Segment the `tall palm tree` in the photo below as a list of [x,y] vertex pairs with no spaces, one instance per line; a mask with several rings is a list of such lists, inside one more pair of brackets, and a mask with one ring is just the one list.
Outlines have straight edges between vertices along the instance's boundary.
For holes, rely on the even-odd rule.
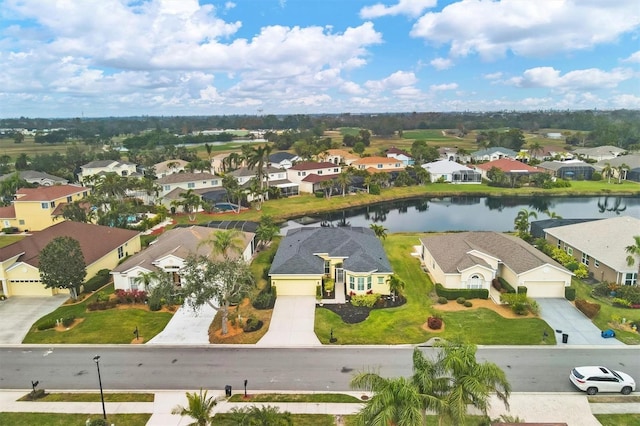
[[369,227],[379,239],[386,239],[388,229],[382,225],[372,224],[371,223]]
[[610,163],[606,161],[605,165],[602,170],[602,176],[607,178],[608,179],[608,183],[610,183],[610,180],[613,173],[613,169]]
[[625,174],[625,181],[626,179],[626,171],[629,170],[629,166],[627,164],[623,163],[621,165],[614,169],[617,171],[618,180],[618,184],[620,184],[622,180],[623,171]]
[[533,217],[537,219],[537,214],[533,211],[529,211],[526,209],[521,209],[518,213],[514,221],[514,229],[518,231],[518,236],[521,238],[525,238],[529,233],[529,218]]
[[342,189],[342,196],[344,197],[346,193],[346,190],[351,180],[350,177],[351,177],[351,173],[348,169],[344,169],[340,174],[339,173],[335,179],[337,183]]
[[[274,148],[270,145],[261,145],[252,149],[249,153],[249,157],[247,159],[247,165],[249,169],[255,169],[256,171],[257,178],[260,184],[260,189],[264,190],[265,178],[264,170],[268,165],[268,158]],[[267,187],[268,185],[268,175],[267,177]]]
[[[640,257],[640,236],[633,236],[634,244],[626,247],[625,250],[628,255],[626,258],[627,265],[632,266],[636,263],[635,257]],[[638,263],[638,270],[636,276],[636,286],[640,280],[640,260],[636,262]]]
[[202,200],[200,196],[193,191],[193,189],[190,189],[180,195],[180,199],[172,201],[172,206],[178,206],[182,207],[183,211],[188,214],[190,221],[194,222],[196,218],[196,214],[197,209],[201,206]]
[[222,255],[225,260],[229,259],[231,253],[241,254],[243,250],[243,240],[241,232],[234,228],[226,230],[222,230],[215,232],[208,238],[202,241],[199,245],[209,245],[211,248],[213,253]]
[[215,397],[208,397],[207,392],[200,389],[199,394],[187,392],[186,395],[188,403],[188,407],[184,407],[179,405],[172,409],[172,414],[177,414],[181,416],[188,416],[194,418],[195,422],[190,423],[186,426],[206,426],[212,424],[213,420],[212,410],[217,404]]
[[400,279],[397,275],[394,274],[389,277],[387,281],[391,293],[394,301],[397,296],[401,295],[405,285],[404,281]]
[[537,159],[537,154],[543,151],[543,147],[542,146],[539,142],[535,141],[529,144],[529,149],[533,155],[533,159]]

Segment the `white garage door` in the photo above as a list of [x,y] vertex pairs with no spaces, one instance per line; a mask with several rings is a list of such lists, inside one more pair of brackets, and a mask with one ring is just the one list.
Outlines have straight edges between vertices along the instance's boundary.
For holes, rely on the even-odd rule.
[[564,290],[565,288],[564,282],[537,282],[532,281],[524,283],[527,288],[527,296],[533,298],[564,298],[565,296]]

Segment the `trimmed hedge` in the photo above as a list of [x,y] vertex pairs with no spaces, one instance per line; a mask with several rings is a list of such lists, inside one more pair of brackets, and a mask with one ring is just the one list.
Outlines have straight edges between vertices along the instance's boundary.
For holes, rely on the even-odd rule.
[[276,299],[276,290],[273,286],[270,291],[261,291],[252,301],[252,305],[255,309],[262,310],[271,309],[274,307]]
[[575,306],[586,316],[591,319],[595,317],[600,311],[601,305],[596,303],[591,303],[583,299],[575,299]]
[[56,321],[55,319],[51,319],[51,320],[46,321],[36,325],[37,330],[41,331],[54,328],[56,327]]
[[576,296],[576,289],[572,287],[565,287],[565,298],[570,301],[574,301]]
[[83,284],[84,288],[84,293],[89,293],[97,290],[105,285],[109,282],[111,277],[109,269],[102,269],[96,273],[96,275]]
[[497,278],[500,283],[501,287],[505,289],[509,293],[516,293],[516,289],[508,283],[505,279],[501,277],[497,277]]
[[517,289],[517,293],[520,294],[527,294],[527,290],[528,290],[526,286],[518,286]]
[[441,283],[436,283],[435,286],[436,290],[436,294],[440,297],[444,297],[449,300],[456,300],[461,297],[467,299],[483,299],[485,300],[489,298],[489,291],[486,289],[446,289]]

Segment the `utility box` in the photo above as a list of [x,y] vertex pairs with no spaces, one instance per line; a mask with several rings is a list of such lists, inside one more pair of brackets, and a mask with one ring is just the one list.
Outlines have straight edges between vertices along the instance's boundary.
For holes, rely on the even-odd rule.
[[563,333],[562,336],[562,343],[567,343],[568,341],[568,335],[567,333]]
[[226,397],[231,397],[232,395],[232,386],[230,385],[226,385],[225,388],[225,393]]

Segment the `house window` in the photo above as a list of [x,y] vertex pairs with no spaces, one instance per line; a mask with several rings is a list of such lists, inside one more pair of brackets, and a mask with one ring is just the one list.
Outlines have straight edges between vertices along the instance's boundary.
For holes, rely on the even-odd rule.
[[597,269],[599,266],[599,261],[596,259],[594,259],[594,265]]
[[573,255],[573,249],[570,247],[566,247],[566,251],[568,253],[566,254]]
[[582,253],[582,256],[581,261],[584,265],[588,266],[589,264],[589,257],[586,253]]
[[86,197],[88,195],[87,191],[84,191],[83,193],[83,197]]
[[[19,225],[24,225],[25,223],[26,222],[22,219],[19,220]],[[6,220],[5,223],[8,223]],[[8,228],[8,225],[7,226]]]
[[339,169],[338,168],[334,168],[333,171],[334,173],[338,173],[339,171],[338,172]]
[[49,206],[48,202],[42,202],[41,204],[41,208],[43,209],[47,209]]
[[52,201],[50,204],[51,208],[54,208],[55,206],[55,201]]
[[129,277],[129,286],[131,290],[136,291],[139,289],[137,278],[139,277]]
[[188,189],[192,189],[195,188],[195,183],[193,182],[189,182],[188,184],[187,182],[187,187]]
[[372,286],[372,278],[373,277],[369,276],[367,278],[367,290],[371,290]]
[[331,264],[329,260],[325,260],[324,263],[324,274],[326,275],[330,275],[330,268]]
[[218,180],[212,180],[211,183],[212,186],[217,186],[218,184]]
[[318,170],[318,175],[322,175],[323,173],[323,171],[322,170]]
[[378,275],[377,280],[378,285],[380,285],[384,284],[384,278],[383,276],[379,276]]
[[563,241],[559,240],[557,242],[557,248],[560,248],[561,250],[562,246],[562,242]]
[[72,197],[71,196],[67,196],[69,197],[66,197],[66,201],[69,203],[73,202],[72,201]]
[[624,285],[636,285],[637,281],[637,272],[632,272],[634,273],[626,273],[625,276]]
[[164,185],[164,190],[166,191],[170,191],[171,187],[170,185]]
[[359,291],[363,291],[364,289],[364,277],[358,277],[357,280],[358,289]]
[[349,276],[349,286],[350,290],[355,290],[355,281],[353,276]]
[[122,259],[124,256],[124,249],[121,245],[121,247],[118,247],[118,259]]
[[382,169],[383,167],[383,165],[382,164],[378,164],[377,167],[378,169]]

